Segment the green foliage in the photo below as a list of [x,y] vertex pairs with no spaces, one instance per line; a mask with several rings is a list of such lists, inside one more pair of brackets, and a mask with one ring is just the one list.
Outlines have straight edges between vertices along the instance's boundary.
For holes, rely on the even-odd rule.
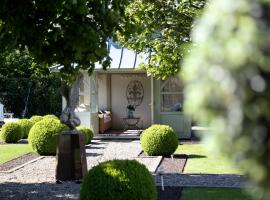
[[4,104],[6,109],[14,113],[16,117],[23,118],[34,115],[43,115],[47,113],[53,113],[59,115],[61,111],[61,96],[59,91],[60,83],[60,77],[59,73],[50,73],[47,67],[36,62],[30,54],[27,48],[23,49],[13,49],[0,53],[0,90],[1,102]]
[[33,116],[29,119],[33,124],[34,124],[44,119],[43,118],[42,116],[35,115]]
[[23,136],[23,133],[20,125],[14,122],[10,122],[5,124],[4,124],[1,129],[0,134],[0,139],[5,142],[8,143],[15,143],[19,141]]
[[122,44],[138,52],[146,52],[151,54],[149,63],[145,63],[141,67],[147,70],[147,72],[155,77],[164,79],[175,74],[179,71],[183,56],[187,48],[190,41],[190,32],[194,19],[201,11],[205,3],[205,0],[191,0],[187,1],[179,0],[174,1],[168,0],[131,0],[125,11],[125,14],[128,19],[122,26],[123,29],[118,33],[118,38]]
[[99,165],[92,168],[85,177],[82,184],[80,194],[80,199],[83,200],[101,199],[104,200],[136,200],[140,199],[145,200],[157,200],[157,193],[155,185],[152,176],[145,166],[134,160],[114,160],[101,163]]
[[46,119],[51,118],[59,120],[59,118],[57,116],[51,114],[43,116],[43,119]]
[[141,138],[141,144],[142,148],[146,154],[153,156],[158,156],[160,155],[165,156],[173,154],[177,148],[178,144],[178,139],[176,134],[171,127],[170,127],[166,125],[152,125],[152,126],[145,130],[142,135]]
[[28,138],[29,143],[32,147],[34,151],[41,155],[55,155],[56,153],[57,144],[58,136],[62,131],[67,130],[68,130],[68,127],[60,122],[60,120],[57,120],[52,118],[48,118],[40,121],[35,124],[34,125],[31,129]]
[[27,138],[30,130],[34,124],[34,122],[28,119],[21,119],[16,123],[20,125],[23,133],[22,139],[23,137],[24,139]]
[[48,2],[41,1],[29,0],[25,2],[11,0],[2,2],[0,9],[0,22],[2,22],[0,26],[0,49],[5,49],[13,47],[20,47],[28,46],[30,52],[37,61],[47,66],[51,66],[54,64],[64,65],[60,71],[63,78],[70,83],[74,80],[80,69],[87,70],[90,74],[93,70],[96,62],[100,62],[105,69],[110,62],[106,41],[112,34],[115,29],[119,29],[119,22],[121,22],[123,14],[123,0],[101,1],[78,0],[76,1],[64,0],[46,1]]
[[213,0],[206,9],[203,16],[194,32],[194,41],[196,45],[186,60],[184,74],[186,78],[186,93],[185,110],[191,113],[204,125],[211,126],[213,133],[208,135],[214,136],[213,144],[233,158],[237,163],[262,190],[265,199],[270,199],[270,109],[269,105],[270,99],[270,70],[269,66],[270,56],[269,40],[270,24],[270,2],[263,0],[240,0],[236,1],[232,0]]
[[76,127],[77,130],[83,133],[84,142],[85,144],[89,144],[91,141],[94,135],[92,130],[91,130],[85,126],[81,126],[83,125]]

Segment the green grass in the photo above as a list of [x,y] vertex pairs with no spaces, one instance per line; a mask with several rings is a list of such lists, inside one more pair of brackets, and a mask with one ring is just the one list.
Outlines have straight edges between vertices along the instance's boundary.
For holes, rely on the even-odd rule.
[[177,150],[176,150],[175,154],[185,154],[189,155],[189,157],[184,170],[184,173],[195,173],[214,174],[241,174],[241,171],[232,165],[225,157],[221,156],[215,156],[209,152],[207,150],[206,145],[200,144],[188,144],[184,145],[179,145]]
[[181,200],[259,200],[252,197],[243,190],[241,189],[237,189],[219,188],[184,188],[182,192]]
[[8,161],[21,156],[27,153],[33,152],[33,151],[30,145],[26,144],[3,144],[1,145],[0,146],[0,164],[4,163]]

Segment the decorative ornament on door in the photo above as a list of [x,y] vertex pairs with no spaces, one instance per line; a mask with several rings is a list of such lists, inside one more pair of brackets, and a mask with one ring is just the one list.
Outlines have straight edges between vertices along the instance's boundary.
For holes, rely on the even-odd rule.
[[[130,81],[127,87],[126,91],[126,95],[128,103],[127,109],[128,109],[129,114],[127,115],[131,116],[129,115],[133,116],[133,111],[135,111],[136,107],[140,105],[142,102],[144,95],[144,91],[143,86],[141,82],[137,80],[133,80],[131,81]],[[128,107],[132,107],[132,109],[129,109]],[[130,113],[131,111],[132,113],[132,114]]]

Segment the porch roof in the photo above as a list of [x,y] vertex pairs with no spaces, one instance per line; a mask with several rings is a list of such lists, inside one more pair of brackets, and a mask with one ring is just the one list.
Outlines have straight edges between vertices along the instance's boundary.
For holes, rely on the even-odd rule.
[[[133,69],[138,68],[138,66],[142,63],[148,63],[151,55],[148,53],[136,53],[135,51],[125,48],[121,47],[118,43],[115,42],[110,39],[109,41],[108,39],[108,45],[109,55],[112,60],[111,59],[111,63],[108,69],[114,69],[112,70],[119,69]],[[96,63],[96,69],[102,69],[102,66],[98,63]]]
[[[109,55],[112,60],[110,66],[106,69],[109,71],[119,71],[117,72],[123,71],[127,71],[136,69],[142,63],[148,63],[151,55],[150,53],[138,53],[130,49],[121,47],[119,44],[109,39],[108,41],[108,45]],[[63,66],[61,65],[55,65],[51,67],[50,66],[50,71],[54,71],[56,72],[60,70]],[[102,65],[97,62],[95,65],[95,69],[98,71],[105,71],[106,70],[102,70]]]

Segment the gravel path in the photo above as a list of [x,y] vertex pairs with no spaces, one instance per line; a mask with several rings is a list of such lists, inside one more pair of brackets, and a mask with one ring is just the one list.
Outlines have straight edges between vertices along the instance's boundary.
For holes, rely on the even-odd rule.
[[[80,191],[80,185],[73,182],[65,182],[62,184],[55,184],[55,177],[56,161],[55,157],[45,157],[18,170],[11,173],[0,173],[0,200],[9,199],[14,199],[18,200],[22,199],[39,200],[68,199],[78,199],[79,189]],[[141,151],[139,141],[106,141],[94,140],[86,149],[88,169],[89,169],[101,162],[113,159],[135,159]],[[225,187],[243,187],[245,183],[245,179],[241,176],[229,175],[200,175],[172,174],[164,176],[164,182],[165,186],[194,186]],[[160,157],[157,157],[157,159],[152,161],[148,159],[139,161],[148,165],[148,168],[152,171],[158,165]],[[154,178],[158,186],[160,183],[160,178],[157,174]]]

